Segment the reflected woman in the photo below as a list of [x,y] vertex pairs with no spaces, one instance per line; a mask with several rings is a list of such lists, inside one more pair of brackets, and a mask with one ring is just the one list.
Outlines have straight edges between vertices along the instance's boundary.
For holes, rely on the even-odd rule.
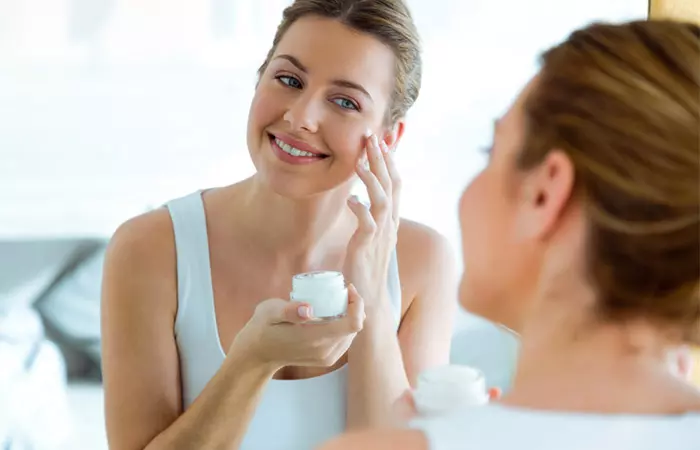
[[[457,282],[448,244],[433,229],[398,217],[400,182],[389,149],[395,150],[405,130],[405,115],[418,96],[422,76],[418,36],[407,6],[400,0],[297,0],[287,9],[262,67],[248,119],[247,146],[257,172],[250,178],[223,188],[206,189],[168,203],[166,207],[129,220],[116,231],[107,252],[103,285],[103,357],[108,438],[112,450],[220,448],[307,450],[347,429],[380,426],[389,420],[392,405],[425,367],[448,362]],[[315,315],[308,305],[288,302],[292,275],[321,269],[341,271],[352,285],[347,316],[331,323],[307,324]],[[366,186],[372,203],[369,208],[349,195],[358,176]]]

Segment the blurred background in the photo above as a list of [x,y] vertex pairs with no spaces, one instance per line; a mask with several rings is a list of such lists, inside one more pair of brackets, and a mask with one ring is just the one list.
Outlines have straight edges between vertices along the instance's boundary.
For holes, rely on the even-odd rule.
[[[121,221],[199,188],[232,183],[252,174],[244,133],[257,70],[266,55],[287,0],[0,0],[0,449],[105,449],[100,372],[99,293],[104,244]],[[424,80],[420,98],[411,113],[397,159],[406,185],[402,200],[403,216],[426,223],[443,233],[459,248],[456,207],[460,191],[486,162],[478,149],[490,144],[492,120],[505,111],[523,84],[536,72],[538,54],[576,28],[596,20],[616,21],[647,17],[648,0],[409,0],[424,45]],[[453,362],[475,365],[485,371],[490,385],[508,387],[517,350],[517,340],[486,322],[462,312],[454,337]]]

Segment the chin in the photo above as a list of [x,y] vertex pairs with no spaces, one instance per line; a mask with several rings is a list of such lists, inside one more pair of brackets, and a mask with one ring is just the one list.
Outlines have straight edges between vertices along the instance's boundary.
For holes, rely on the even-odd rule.
[[288,174],[278,173],[274,171],[267,171],[266,173],[258,172],[265,184],[271,191],[280,196],[291,199],[300,200],[312,198],[325,192],[326,190],[312,183],[307,179],[299,179],[300,177]]
[[478,303],[476,300],[479,297],[474,293],[473,286],[463,277],[459,287],[459,302],[461,307],[467,311],[474,314],[481,315],[479,312]]
[[507,313],[507,303],[498,293],[481,283],[476,282],[465,277],[463,277],[460,284],[459,291],[459,302],[462,308],[470,313],[486,319],[494,323],[500,324],[509,328],[513,328],[513,322]]
[[268,167],[262,167],[257,169],[257,175],[267,188],[279,196],[295,200],[302,200],[311,199],[337,189],[345,185],[347,180],[338,180],[322,179],[322,176],[314,177],[304,176],[297,173],[290,173],[283,170],[278,170]]
[[314,196],[320,193],[324,190],[314,179],[319,177],[309,177],[308,174],[294,173],[293,171],[285,170],[278,162],[265,157],[264,153],[251,154],[257,178],[265,188],[280,196],[292,199],[302,199]]
[[290,164],[277,155],[269,143],[271,135],[258,144],[256,150],[249,152],[258,177],[264,184],[268,188],[276,194],[280,196],[292,199],[308,199],[348,185],[354,174],[354,165],[344,170],[332,156],[320,160],[309,164]]

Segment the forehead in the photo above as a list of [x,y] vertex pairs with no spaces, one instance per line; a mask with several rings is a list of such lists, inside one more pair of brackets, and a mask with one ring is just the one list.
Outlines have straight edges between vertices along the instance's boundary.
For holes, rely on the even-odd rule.
[[374,98],[388,96],[393,87],[395,57],[391,49],[373,36],[359,32],[333,19],[310,16],[295,21],[286,32],[279,43],[273,56],[287,54],[296,57],[307,69],[310,78],[345,79],[360,84],[365,87]]
[[496,129],[496,133],[502,135],[506,135],[513,140],[519,140],[524,137],[525,129],[525,105],[537,81],[537,77],[531,79],[518,95],[504,116],[498,121],[498,125]]

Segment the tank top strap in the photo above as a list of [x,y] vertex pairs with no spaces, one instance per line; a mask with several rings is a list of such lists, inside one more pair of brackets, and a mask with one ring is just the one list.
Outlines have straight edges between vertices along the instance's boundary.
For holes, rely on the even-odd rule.
[[[200,315],[199,325],[215,326],[215,321],[208,238],[204,205],[200,190],[183,197],[170,201],[166,205],[171,217],[175,241],[177,264],[178,306],[176,321],[176,326],[186,317],[190,320]],[[200,303],[200,307],[191,308],[188,303],[194,300]]]

